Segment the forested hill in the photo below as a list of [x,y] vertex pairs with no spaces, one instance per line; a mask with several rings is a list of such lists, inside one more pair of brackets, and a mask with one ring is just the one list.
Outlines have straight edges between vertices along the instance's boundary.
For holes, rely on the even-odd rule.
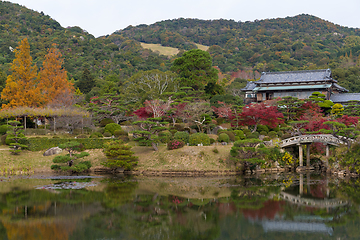
[[41,66],[47,49],[54,43],[58,44],[60,50],[65,60],[65,68],[69,73],[69,77],[76,80],[81,78],[84,68],[88,68],[95,78],[102,79],[108,76],[115,76],[119,79],[128,77],[140,70],[148,70],[158,68],[162,68],[167,69],[165,65],[171,65],[166,56],[161,56],[141,47],[140,43],[136,41],[122,37],[118,37],[113,41],[111,36],[96,38],[79,27],[63,28],[59,23],[43,13],[40,13],[19,5],[8,2],[0,1],[0,69],[9,74],[10,63],[14,60],[15,56],[11,49],[15,49],[23,38],[27,37],[31,47],[31,56],[38,66]]
[[[131,26],[107,36],[96,38],[79,27],[65,28],[45,14],[34,11],[13,3],[0,1],[0,70],[10,75],[10,64],[15,56],[11,49],[17,47],[20,40],[27,37],[31,47],[31,56],[40,68],[47,49],[54,43],[58,44],[60,50],[65,60],[64,66],[69,74],[69,78],[74,78],[75,83],[81,79],[86,68],[98,81],[107,80],[116,81],[120,83],[139,71],[157,69],[164,71],[169,69],[174,58],[180,56],[182,52],[172,57],[164,56],[150,50],[142,48],[141,42],[159,44],[185,50],[196,48],[196,43],[209,46],[208,50],[213,58],[213,65],[218,67],[227,78],[254,76],[251,72],[294,70],[328,68],[333,70],[334,78],[339,80],[340,84],[354,92],[360,92],[359,66],[360,62],[360,30],[340,26],[310,15],[300,15],[293,17],[261,20],[252,22],[236,22],[232,20],[216,20],[178,19],[163,21],[148,25]],[[250,71],[250,74],[240,75],[239,70]]]
[[261,20],[253,22],[236,22],[232,20],[217,20],[179,19],[163,21],[150,25],[141,25],[134,27],[130,26],[123,30],[116,31],[113,35],[119,35],[147,43],[159,43],[165,46],[169,46],[187,50],[196,47],[194,43],[210,46],[208,51],[212,54],[214,62],[224,73],[238,70],[239,66],[255,68],[261,71],[276,71],[306,68],[313,64],[322,68],[335,60],[334,67],[338,66],[340,56],[351,55],[356,58],[360,53],[360,29],[356,29],[339,26],[311,15],[299,15],[294,17]]

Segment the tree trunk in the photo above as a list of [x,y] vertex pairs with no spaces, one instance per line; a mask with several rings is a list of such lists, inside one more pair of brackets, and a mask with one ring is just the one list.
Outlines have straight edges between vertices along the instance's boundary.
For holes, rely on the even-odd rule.
[[158,151],[158,148],[156,143],[154,142],[151,143],[151,144],[155,151]]

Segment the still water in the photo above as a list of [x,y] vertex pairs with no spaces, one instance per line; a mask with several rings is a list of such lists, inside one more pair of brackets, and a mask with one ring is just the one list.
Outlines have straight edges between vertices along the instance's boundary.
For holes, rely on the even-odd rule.
[[360,190],[360,181],[356,179],[341,179],[312,174],[296,175],[283,174],[245,177],[178,178],[106,176],[78,176],[74,177],[56,176],[0,177],[0,239],[42,240],[91,239],[215,239],[284,239],[288,240],[307,239],[360,239]]

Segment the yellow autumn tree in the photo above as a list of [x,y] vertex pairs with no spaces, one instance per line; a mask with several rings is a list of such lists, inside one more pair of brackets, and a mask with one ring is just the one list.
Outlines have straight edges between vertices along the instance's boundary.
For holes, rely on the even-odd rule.
[[15,49],[15,58],[11,66],[12,74],[7,77],[6,84],[1,94],[1,99],[9,102],[2,105],[2,108],[9,108],[25,106],[32,107],[37,107],[43,105],[42,97],[40,93],[37,82],[37,68],[32,62],[32,58],[30,55],[30,47],[27,39],[26,38],[21,41],[19,46]]
[[43,101],[45,105],[56,102],[56,103],[61,102],[65,105],[69,105],[69,97],[70,99],[75,91],[72,83],[67,79],[67,74],[66,70],[62,67],[63,63],[62,55],[56,47],[56,44],[53,44],[53,47],[49,49],[47,54],[44,59],[43,64],[38,76],[39,83],[39,87],[43,97]]

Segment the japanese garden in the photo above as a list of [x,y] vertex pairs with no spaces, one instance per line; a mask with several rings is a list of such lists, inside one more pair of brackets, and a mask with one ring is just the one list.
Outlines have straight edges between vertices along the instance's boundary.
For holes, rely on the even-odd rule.
[[148,25],[130,26],[106,36],[96,38],[79,27],[63,27],[49,16],[3,0],[0,4],[0,71],[0,186],[0,236],[4,239],[283,239],[290,238],[299,239],[358,239],[359,210],[360,148],[360,29],[343,27],[304,13],[294,17],[245,22],[226,20],[173,19]]

